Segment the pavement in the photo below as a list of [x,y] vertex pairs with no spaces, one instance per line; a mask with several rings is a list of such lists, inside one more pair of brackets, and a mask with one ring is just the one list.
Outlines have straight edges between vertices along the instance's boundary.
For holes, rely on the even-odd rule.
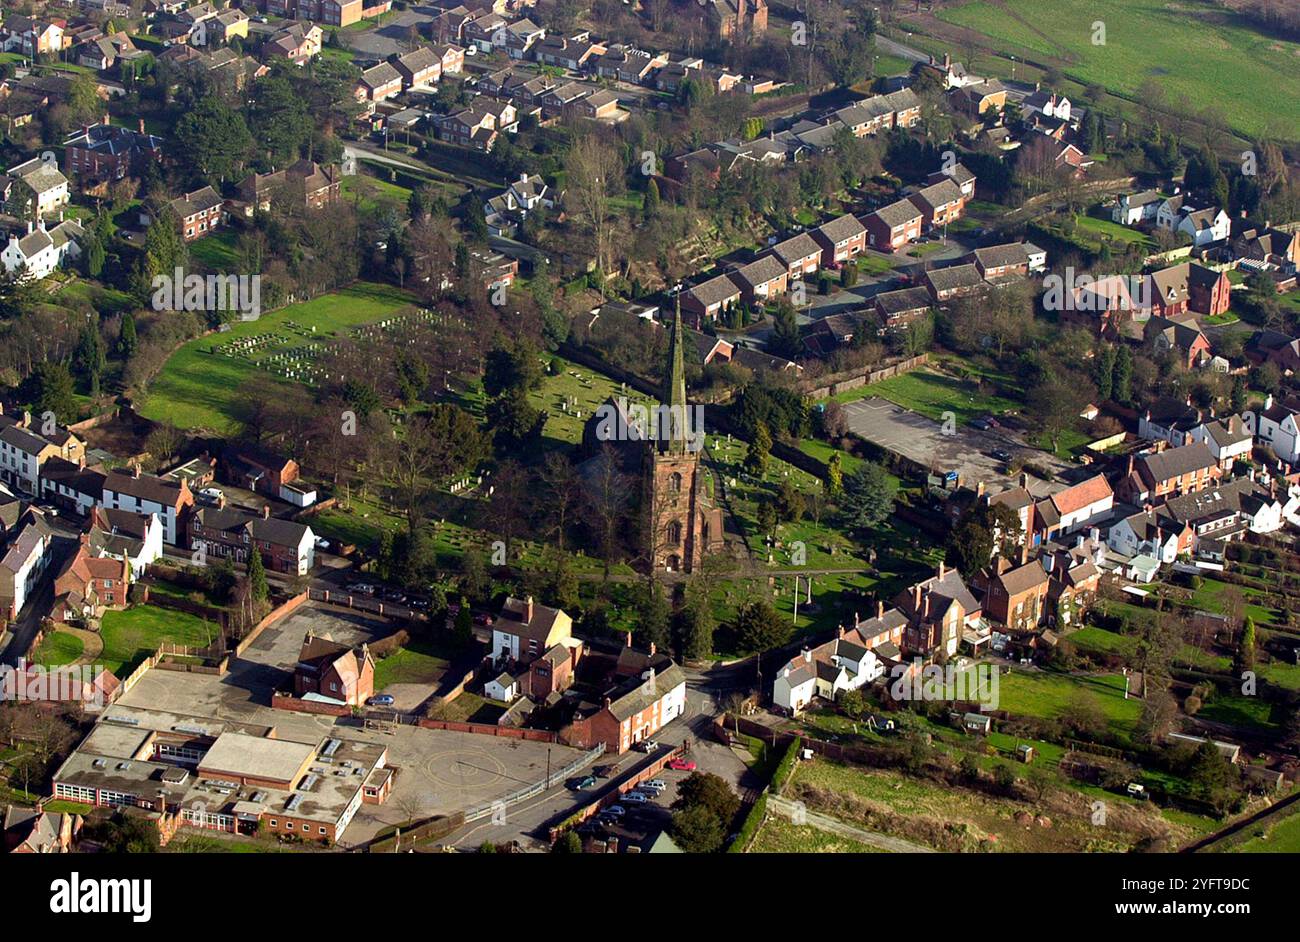
[[1004,462],[990,456],[989,451],[1003,449],[1014,457],[1024,457],[1036,465],[1047,467],[1060,474],[1072,469],[1073,465],[1046,452],[1026,447],[1016,439],[997,431],[982,431],[966,426],[957,426],[951,434],[946,434],[940,423],[881,398],[871,397],[846,403],[844,407],[849,429],[864,439],[921,465],[943,473],[956,472],[961,481],[972,484],[980,481],[1011,480]]

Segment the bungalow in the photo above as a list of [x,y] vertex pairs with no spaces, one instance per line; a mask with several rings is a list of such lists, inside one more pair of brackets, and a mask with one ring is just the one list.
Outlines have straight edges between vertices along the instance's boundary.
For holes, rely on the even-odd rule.
[[600,56],[606,51],[606,47],[590,39],[590,34],[584,31],[567,38],[553,34],[547,35],[534,47],[533,54],[537,61],[544,65],[555,66],[572,71],[579,71],[585,68],[590,59]]
[[921,235],[924,214],[912,200],[903,199],[879,208],[862,219],[867,235],[868,244],[879,251],[894,252],[906,246]]
[[811,231],[811,236],[822,248],[821,267],[832,269],[855,258],[866,248],[866,228],[853,214],[846,213],[821,225]]

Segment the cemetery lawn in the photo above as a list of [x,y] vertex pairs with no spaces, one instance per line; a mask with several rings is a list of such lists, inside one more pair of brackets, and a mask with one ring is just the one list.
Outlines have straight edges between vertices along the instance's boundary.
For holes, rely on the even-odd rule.
[[230,330],[190,340],[177,349],[143,395],[137,395],[136,405],[143,416],[155,420],[168,420],[183,429],[201,429],[224,434],[237,430],[239,410],[245,395],[244,385],[255,373],[271,377],[245,358],[211,353],[213,349],[233,341],[270,335],[287,344],[297,339],[285,324],[290,322],[308,329],[315,327],[317,337],[326,340],[353,326],[374,322],[410,306],[413,298],[393,287],[374,283],[359,282],[345,289],[265,314],[256,321],[233,323]]

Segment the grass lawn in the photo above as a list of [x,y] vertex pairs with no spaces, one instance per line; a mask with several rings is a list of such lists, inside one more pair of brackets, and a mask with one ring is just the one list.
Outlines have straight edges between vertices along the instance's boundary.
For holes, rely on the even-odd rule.
[[1149,249],[1154,249],[1154,242],[1148,235],[1136,229],[1121,225],[1111,220],[1081,214],[1076,217],[1077,227],[1088,235],[1091,241],[1099,247],[1103,237],[1108,237],[1111,242],[1126,245],[1139,242]]
[[1141,713],[1142,701],[1135,699],[1124,699],[1125,678],[1119,674],[1069,675],[1035,671],[1013,671],[1010,675],[1001,676],[998,707],[1011,713],[1050,719],[1060,716],[1078,696],[1090,693],[1102,710],[1113,733],[1125,741],[1129,738]]
[[1295,854],[1300,853],[1300,812],[1294,812],[1282,818],[1278,823],[1267,826],[1250,839],[1231,849],[1236,853],[1282,853]]
[[477,695],[465,692],[453,700],[438,707],[429,715],[433,718],[449,722],[495,723],[505,711],[505,707]]
[[413,640],[405,647],[384,658],[377,660],[375,668],[375,691],[381,691],[393,683],[435,683],[441,678],[448,664],[443,652],[432,645]]
[[881,276],[891,273],[895,267],[890,260],[873,255],[864,253],[858,257],[856,264],[859,271],[868,276]]
[[235,232],[229,228],[207,235],[191,243],[189,249],[190,256],[200,262],[207,268],[216,273],[238,273],[239,257],[236,247],[237,237]]
[[761,854],[818,853],[889,853],[881,849],[807,825],[800,826],[779,815],[770,814],[747,852]]
[[[1190,602],[1195,608],[1218,613],[1223,612],[1222,594],[1231,584],[1212,579],[1205,579],[1201,587],[1193,593]],[[1257,623],[1278,622],[1279,615],[1273,608],[1250,602],[1250,599],[1261,594],[1258,590],[1248,586],[1232,586],[1238,589],[1246,600],[1243,614],[1253,619]]]
[[986,414],[1000,414],[1019,408],[1019,403],[1001,396],[981,392],[976,382],[940,374],[926,370],[914,370],[877,383],[863,386],[833,397],[842,402],[873,396],[878,396],[937,421],[943,421],[943,412],[952,411],[961,424],[967,424],[973,419]]
[[[1061,0],[1047,5],[1037,0],[976,1],[942,9],[937,15],[944,20],[985,34],[994,48],[1011,53],[1028,51],[1060,63],[1066,75],[1083,83],[1096,83],[1127,97],[1135,97],[1145,83],[1155,82],[1171,102],[1185,96],[1191,110],[1216,109],[1233,128],[1254,136],[1268,129],[1292,138],[1300,122],[1300,82],[1295,67],[1300,45],[1260,34],[1215,3],[1197,2],[1170,5],[1159,0]],[[1094,44],[1093,22],[1105,23],[1104,44]]]
[[145,604],[134,606],[124,611],[107,611],[102,619],[101,634],[104,645],[101,663],[120,678],[124,678],[142,659],[155,652],[163,640],[182,645],[205,647],[217,638],[219,627],[192,614]]
[[319,339],[326,340],[352,326],[373,322],[411,305],[410,297],[390,286],[361,282],[343,290],[276,310],[255,321],[234,323],[229,331],[186,342],[172,355],[137,405],[144,416],[156,420],[168,419],[183,429],[204,429],[225,433],[237,430],[239,409],[244,399],[243,385],[259,369],[250,359],[214,353],[215,349],[234,340],[270,334],[286,349],[301,342],[286,325],[287,320],[307,330],[314,328]]
[[373,210],[382,205],[397,205],[404,209],[408,202],[412,191],[408,188],[371,176],[358,173],[350,176],[344,177],[340,184],[340,192],[344,200],[352,203],[364,212]]
[[1276,718],[1273,705],[1259,698],[1215,693],[1196,715],[1209,720],[1242,727],[1251,727],[1266,730],[1280,729],[1283,710],[1278,709]]
[[59,799],[46,802],[43,806],[43,810],[50,813],[59,813],[87,815],[94,807],[84,803],[68,800]]
[[31,658],[33,663],[49,667],[69,665],[76,661],[84,652],[84,644],[80,638],[68,632],[57,630],[47,634]]

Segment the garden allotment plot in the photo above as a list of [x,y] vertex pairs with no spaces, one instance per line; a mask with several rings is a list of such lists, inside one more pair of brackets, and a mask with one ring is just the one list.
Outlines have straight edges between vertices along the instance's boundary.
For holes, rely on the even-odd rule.
[[349,329],[410,313],[412,298],[393,287],[362,282],[349,288],[263,315],[256,321],[235,323],[229,331],[190,340],[173,353],[139,405],[142,415],[153,420],[169,420],[181,428],[206,429],[222,433],[231,432],[238,424],[238,408],[244,395],[243,386],[260,371],[286,382],[315,382],[316,364],[325,346],[348,334]]

